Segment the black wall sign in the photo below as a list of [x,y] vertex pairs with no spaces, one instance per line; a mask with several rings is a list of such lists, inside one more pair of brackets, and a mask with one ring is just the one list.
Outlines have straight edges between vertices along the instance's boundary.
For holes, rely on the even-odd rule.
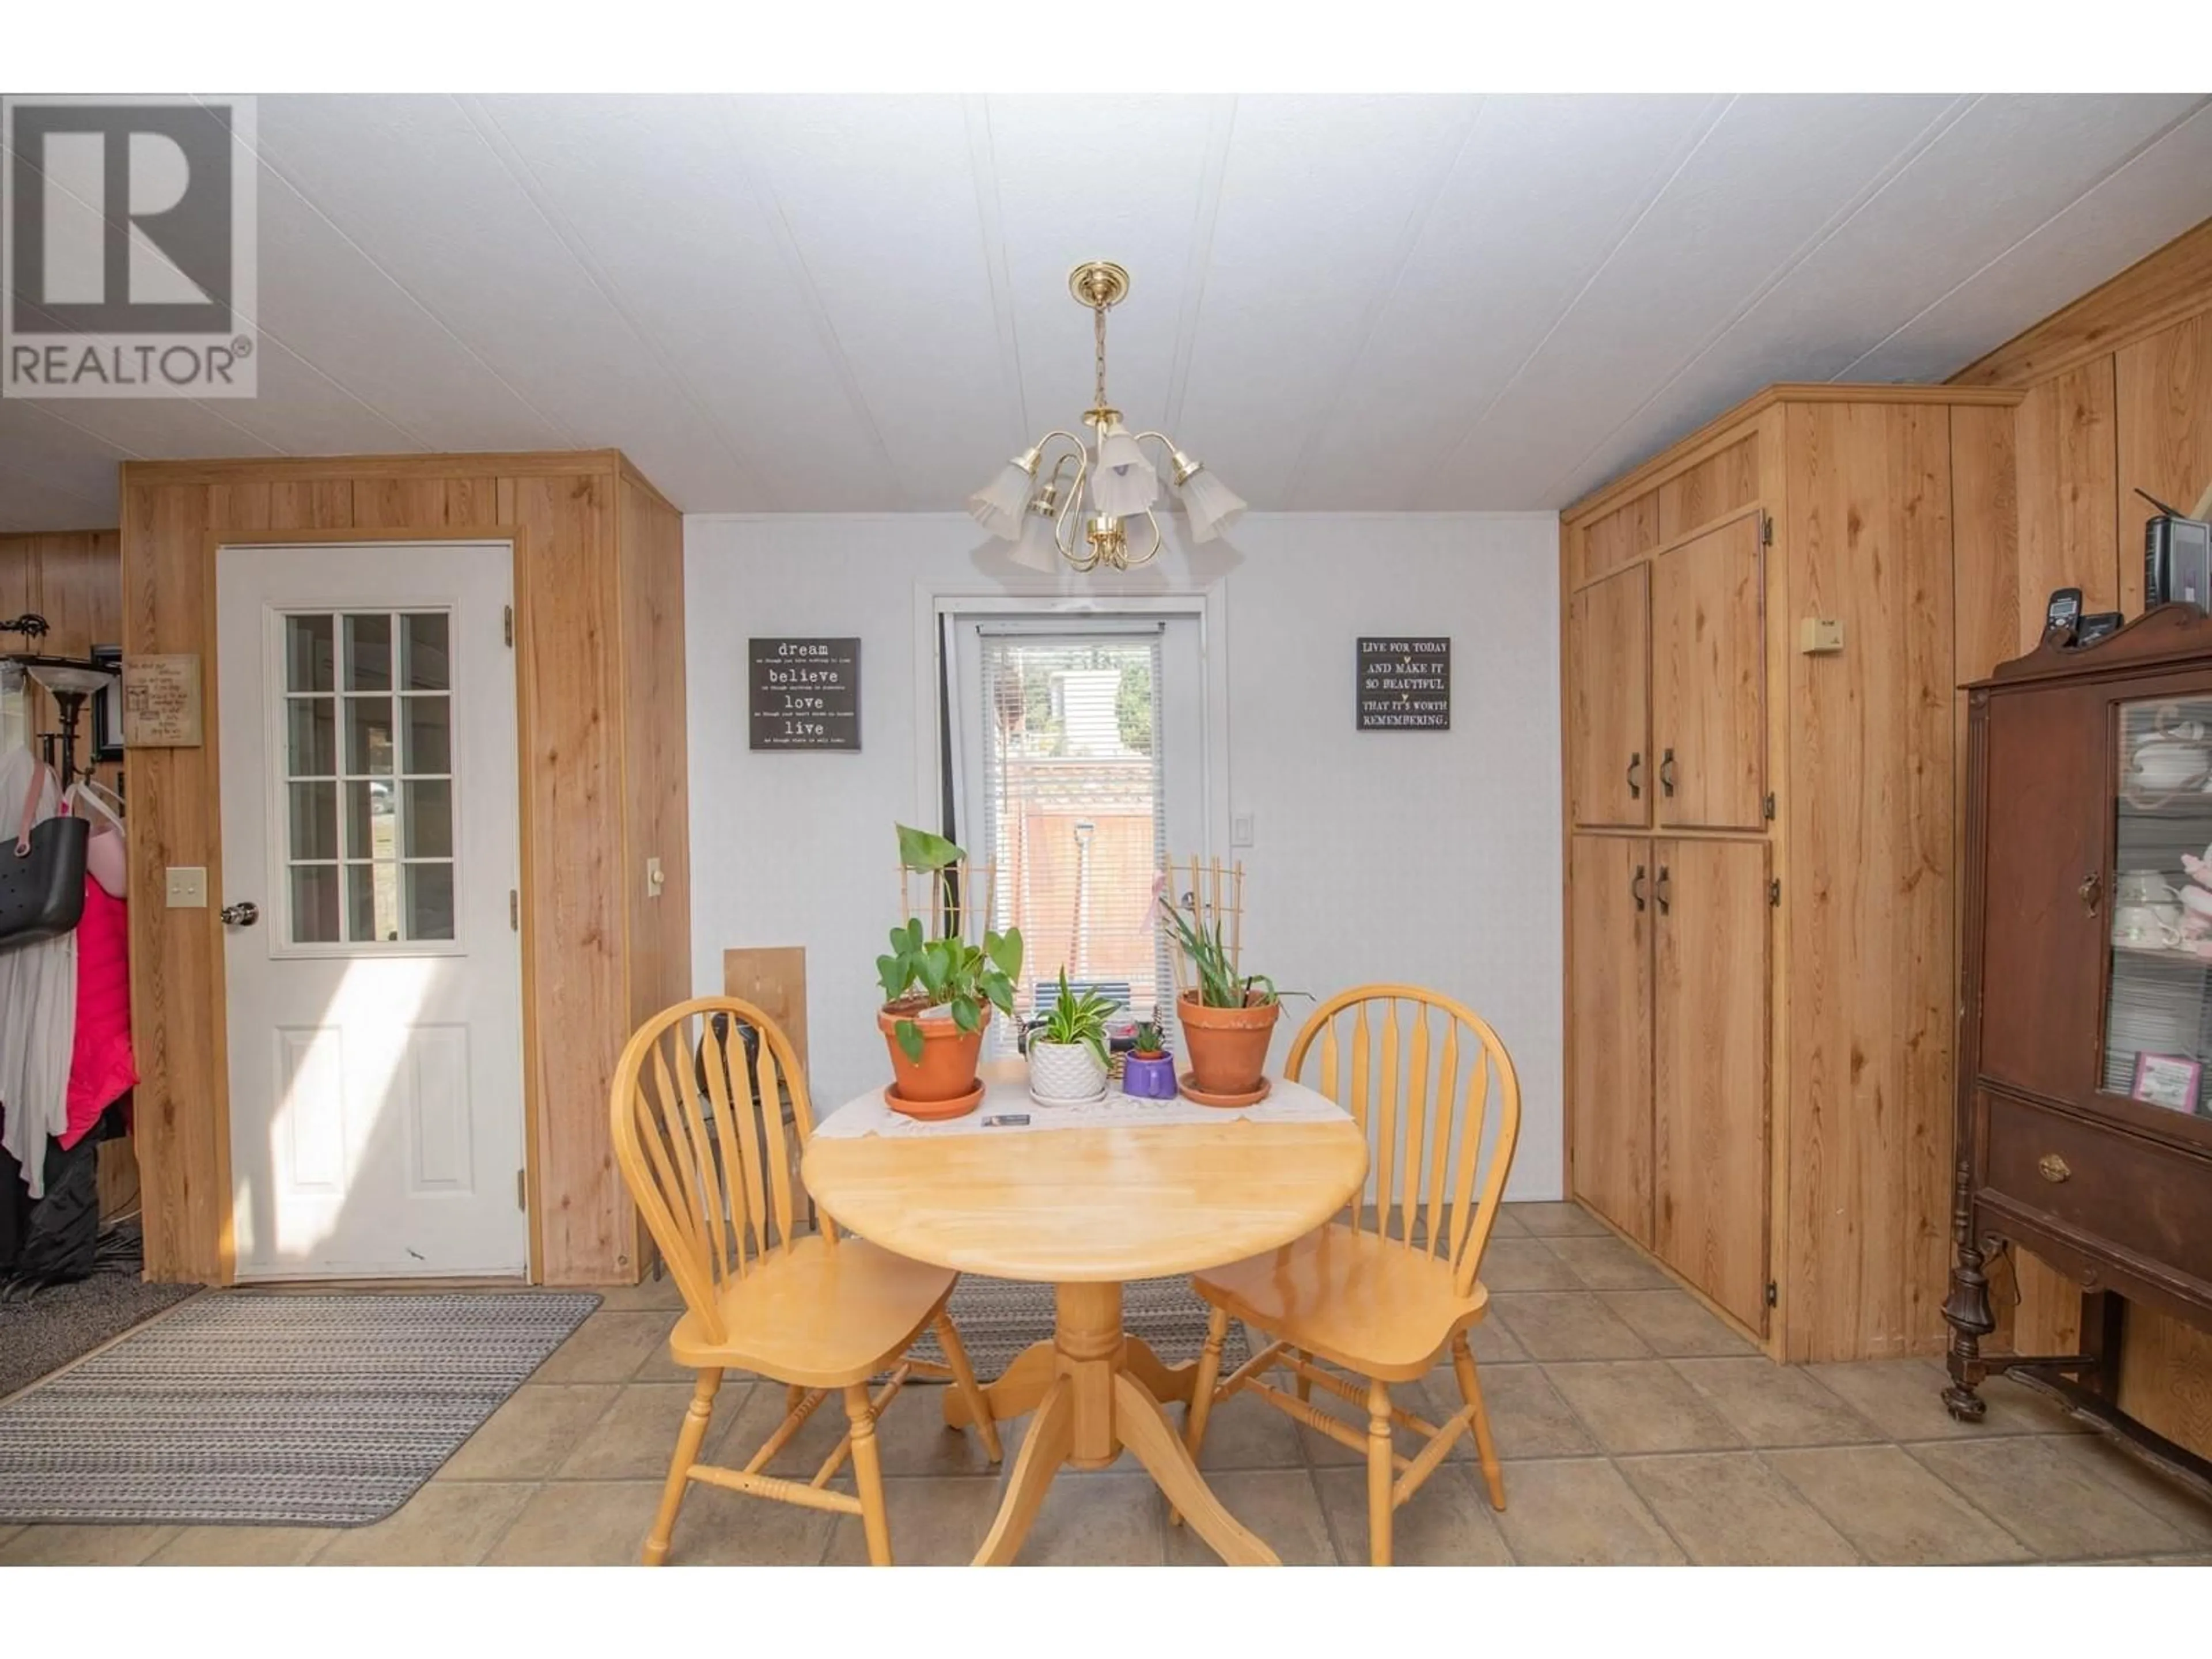
[[1360,636],[1357,641],[1357,729],[1363,731],[1450,729],[1450,638]]
[[750,748],[755,750],[859,750],[860,742],[859,661],[860,641],[857,638],[753,639],[750,641]]

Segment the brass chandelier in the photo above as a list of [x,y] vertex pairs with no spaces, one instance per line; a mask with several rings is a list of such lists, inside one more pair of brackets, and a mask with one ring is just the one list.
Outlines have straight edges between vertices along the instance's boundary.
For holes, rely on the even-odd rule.
[[[1015,544],[1012,559],[1026,568],[1048,573],[1063,562],[1085,573],[1103,565],[1121,571],[1147,562],[1161,550],[1162,533],[1153,509],[1159,498],[1159,476],[1141,447],[1146,440],[1158,442],[1169,461],[1171,482],[1189,520],[1194,543],[1212,541],[1247,507],[1241,498],[1159,431],[1129,432],[1106,393],[1106,313],[1127,295],[1131,283],[1127,270],[1109,261],[1080,264],[1069,274],[1070,294],[1094,313],[1095,401],[1081,419],[1094,434],[1091,444],[1065,429],[1054,429],[1006,465],[992,482],[969,499],[969,511],[990,532]],[[1131,521],[1141,518],[1140,550],[1132,550]],[[1048,452],[1053,453],[1051,467],[1039,475]]]

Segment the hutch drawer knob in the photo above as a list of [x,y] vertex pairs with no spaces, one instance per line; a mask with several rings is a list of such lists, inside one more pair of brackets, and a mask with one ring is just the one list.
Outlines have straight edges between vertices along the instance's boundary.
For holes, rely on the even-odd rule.
[[2056,1153],[2047,1153],[2039,1159],[2037,1167],[2039,1174],[2046,1181],[2055,1184],[2063,1182],[2070,1178],[2070,1169],[2063,1158]]

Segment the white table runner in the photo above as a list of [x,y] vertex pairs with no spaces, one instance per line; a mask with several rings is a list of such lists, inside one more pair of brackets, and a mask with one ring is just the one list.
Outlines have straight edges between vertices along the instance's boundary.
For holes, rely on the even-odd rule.
[[[1105,1127],[1214,1123],[1241,1119],[1261,1122],[1318,1122],[1347,1119],[1348,1114],[1311,1088],[1278,1078],[1266,1099],[1250,1107],[1231,1109],[1205,1107],[1179,1097],[1168,1102],[1130,1097],[1111,1086],[1101,1100],[1085,1104],[1046,1107],[1033,1103],[1023,1079],[988,1083],[981,1105],[963,1116],[942,1121],[919,1121],[891,1110],[877,1088],[841,1106],[817,1126],[815,1135],[827,1139],[903,1138],[983,1134],[1003,1135]],[[987,1121],[1004,1114],[1027,1114],[1028,1123],[987,1125]]]

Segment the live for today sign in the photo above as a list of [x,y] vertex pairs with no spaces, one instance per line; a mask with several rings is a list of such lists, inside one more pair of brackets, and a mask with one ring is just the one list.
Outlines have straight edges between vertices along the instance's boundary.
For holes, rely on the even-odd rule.
[[1359,636],[1357,642],[1357,729],[1363,731],[1408,730],[1449,731],[1450,724],[1450,639],[1435,636]]

